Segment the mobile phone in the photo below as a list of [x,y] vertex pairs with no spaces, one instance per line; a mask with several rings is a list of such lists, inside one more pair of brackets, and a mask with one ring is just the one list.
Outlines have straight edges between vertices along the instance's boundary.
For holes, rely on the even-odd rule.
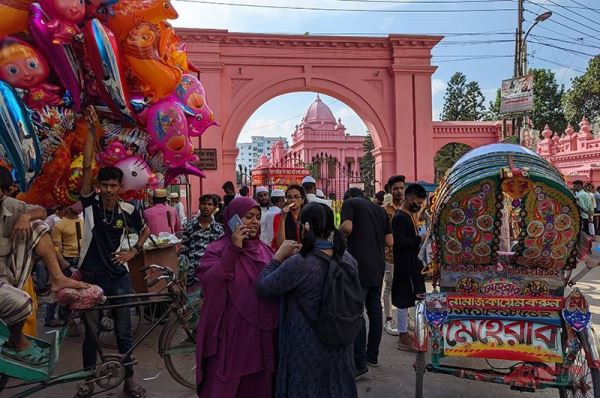
[[234,214],[232,218],[229,220],[228,224],[232,232],[234,232],[239,225],[242,224],[242,221],[240,217],[236,214]]

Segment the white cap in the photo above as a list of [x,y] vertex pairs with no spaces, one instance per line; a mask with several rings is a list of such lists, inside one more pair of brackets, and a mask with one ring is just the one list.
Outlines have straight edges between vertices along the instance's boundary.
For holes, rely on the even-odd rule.
[[256,194],[257,193],[267,192],[268,194],[268,188],[263,186],[259,186],[256,190]]
[[179,198],[179,193],[174,192],[170,194],[169,197],[173,199],[173,198],[177,199],[175,198]]
[[316,180],[311,176],[306,176],[302,181],[302,185],[304,185],[306,183],[311,183],[316,184]]
[[272,198],[285,197],[285,192],[282,190],[278,189],[274,189],[271,193],[271,196]]
[[318,189],[317,188],[315,196],[319,198],[320,198],[324,199],[325,197],[324,192],[322,190]]

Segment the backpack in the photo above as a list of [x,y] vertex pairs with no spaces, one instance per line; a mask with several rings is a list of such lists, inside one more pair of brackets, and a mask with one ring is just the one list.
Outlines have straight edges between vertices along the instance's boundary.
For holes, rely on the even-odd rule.
[[344,347],[353,343],[363,324],[363,311],[364,303],[362,297],[362,290],[359,280],[357,270],[349,264],[334,259],[317,250],[314,255],[327,263],[327,271],[325,275],[321,299],[321,308],[317,319],[315,320],[309,318],[302,306],[298,302],[298,307],[309,324],[314,330],[319,340],[323,345],[331,347]]

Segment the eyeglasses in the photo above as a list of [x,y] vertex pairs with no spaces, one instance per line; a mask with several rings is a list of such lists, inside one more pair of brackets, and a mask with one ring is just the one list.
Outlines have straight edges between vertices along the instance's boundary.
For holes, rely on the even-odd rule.
[[296,199],[300,199],[303,197],[300,195],[289,195],[285,197],[290,200]]

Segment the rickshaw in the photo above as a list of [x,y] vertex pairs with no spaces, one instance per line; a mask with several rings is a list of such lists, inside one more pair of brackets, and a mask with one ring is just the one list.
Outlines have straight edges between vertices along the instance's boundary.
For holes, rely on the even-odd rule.
[[[128,302],[117,304],[104,304],[93,307],[88,310],[107,310],[118,308],[156,304],[164,304],[167,308],[142,335],[136,338],[128,354],[121,355],[104,352],[100,344],[96,344],[100,360],[94,369],[84,369],[57,375],[55,373],[60,354],[60,348],[67,333],[66,326],[57,332],[51,342],[28,336],[27,338],[48,353],[49,361],[39,366],[28,365],[0,354],[0,395],[7,393],[14,398],[23,398],[49,387],[70,382],[81,382],[76,386],[78,395],[84,396],[95,395],[118,387],[124,380],[126,375],[125,366],[136,361],[129,356],[155,330],[164,323],[158,342],[158,352],[163,359],[168,372],[176,382],[191,389],[195,389],[195,328],[200,315],[201,301],[199,294],[186,295],[183,284],[168,267],[153,264],[140,269],[153,279],[147,285],[152,286],[163,280],[166,284],[162,292],[112,296],[108,299],[127,299]],[[0,320],[0,347],[10,336],[8,328]],[[6,386],[10,378],[16,379],[16,383]],[[2,390],[21,389],[17,394]]]
[[[422,397],[425,372],[442,373],[460,378],[507,385],[514,390],[527,392],[556,387],[560,397],[585,396],[600,398],[600,345],[591,323],[591,315],[588,302],[580,290],[571,286],[577,278],[570,276],[591,246],[591,238],[581,231],[581,215],[576,199],[558,170],[534,152],[518,145],[499,143],[474,149],[463,156],[444,176],[432,199],[432,227],[425,244],[429,244],[432,261],[426,270],[434,279],[435,291],[420,296],[416,304],[414,346],[416,352],[416,397]],[[480,365],[467,367],[462,364],[472,362]]]

